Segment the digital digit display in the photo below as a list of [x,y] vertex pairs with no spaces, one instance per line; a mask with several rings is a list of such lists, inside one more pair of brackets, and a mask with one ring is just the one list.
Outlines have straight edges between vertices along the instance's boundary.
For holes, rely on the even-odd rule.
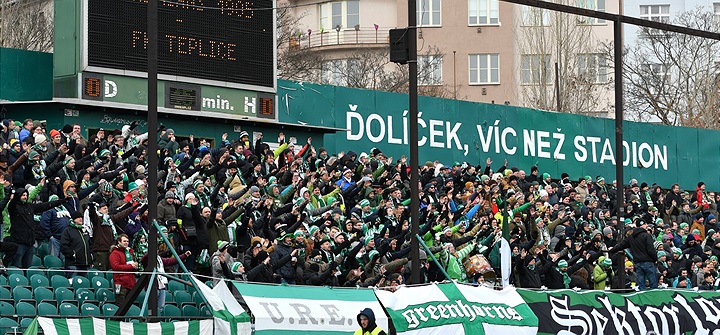
[[[272,0],[158,0],[158,74],[178,76],[274,88],[274,58],[275,46],[273,36],[274,20]],[[86,0],[88,4],[88,24],[87,58],[89,66],[140,72],[147,72],[147,0]]]

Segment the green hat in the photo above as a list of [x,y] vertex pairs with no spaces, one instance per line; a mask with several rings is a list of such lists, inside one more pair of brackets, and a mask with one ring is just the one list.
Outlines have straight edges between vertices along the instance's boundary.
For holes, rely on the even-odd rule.
[[458,161],[455,161],[453,164],[453,166],[459,166],[463,165]]
[[286,238],[287,237],[289,237],[294,238],[294,234],[290,232],[285,232],[287,233],[284,233],[278,237],[278,241],[279,239],[280,241]]
[[195,180],[193,183],[193,189],[198,189],[196,188],[204,183],[200,180]]
[[63,162],[64,165],[66,165],[70,162],[74,160],[75,159],[71,156],[68,156]]
[[159,232],[163,234],[167,234],[168,230],[168,228],[163,226],[160,226]]
[[601,263],[601,265],[605,267],[609,267],[612,266],[612,260],[608,258],[604,259]]
[[542,176],[543,180],[544,179],[550,178],[550,174],[548,173],[543,173]]
[[483,181],[483,182],[488,180],[489,178],[490,177],[486,175],[484,174],[480,176],[480,180]]
[[49,201],[51,201],[59,200],[59,198],[56,194],[52,194],[51,196],[50,194]]
[[107,154],[110,155],[111,153],[110,151],[106,149],[102,149],[99,153],[99,155],[97,156],[101,157]]
[[679,227],[682,229],[686,229],[688,227],[688,223],[684,222],[680,223]]
[[558,266],[559,268],[568,267],[568,262],[565,260],[561,260],[558,262]]
[[128,185],[128,192],[130,192],[139,189],[139,187],[136,182],[130,182]]
[[596,181],[599,182],[601,182],[605,181],[604,177],[600,176],[598,176]]
[[363,241],[364,243],[364,245],[368,245],[370,242],[371,241],[373,240],[373,236],[366,236]]
[[717,256],[713,255],[709,257],[709,259],[714,261],[718,261],[718,260]]
[[112,184],[108,182],[106,182],[102,187],[102,191],[112,191],[113,189]]
[[659,251],[657,252],[657,256],[658,258],[663,257],[668,255],[663,251]]
[[583,178],[587,181],[592,181],[592,178],[588,175]]
[[313,234],[319,230],[319,228],[318,227],[313,225],[314,226],[310,226],[308,230],[310,236],[315,235]]
[[193,162],[195,163],[199,163],[200,161],[200,159],[199,158],[195,158]]
[[663,223],[663,219],[659,218],[658,217],[655,221],[655,225],[658,226],[662,225]]
[[624,220],[624,224],[631,224],[632,222],[633,221],[629,218],[627,218]]
[[692,232],[692,234],[699,235],[700,235],[700,230],[698,229],[693,229]]
[[39,153],[33,150],[32,152],[31,150],[28,156],[29,159],[31,160],[35,158],[35,157],[39,157],[40,155]]
[[237,261],[232,263],[231,267],[230,267],[232,272],[238,272],[238,271],[241,266],[243,266],[241,262],[237,262]]
[[220,251],[227,249],[227,248],[230,244],[229,242],[220,240],[221,241],[217,241],[217,249]]
[[297,230],[293,233],[293,237],[295,238],[299,236],[303,236],[304,237],[305,235],[303,231],[298,229],[299,230]]
[[369,200],[365,199],[362,199],[359,203],[360,207],[370,206],[370,204]]
[[369,253],[369,259],[371,260],[377,255],[379,255],[379,252],[375,250],[371,250]]
[[675,247],[672,249],[674,254],[681,254],[683,253],[681,249],[676,247]]

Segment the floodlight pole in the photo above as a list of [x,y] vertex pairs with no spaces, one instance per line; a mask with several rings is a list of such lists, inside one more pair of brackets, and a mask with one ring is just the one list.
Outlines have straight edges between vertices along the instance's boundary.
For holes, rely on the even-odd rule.
[[[618,19],[614,21],[614,47],[615,91],[615,160],[617,189],[616,192],[616,209],[618,239],[622,240],[625,236],[624,217],[624,185],[623,142],[623,121],[624,117],[623,82],[623,71],[622,50],[623,46],[622,29],[622,22]],[[620,288],[624,288],[626,279],[625,272],[624,259],[620,259],[618,266]]]
[[[147,222],[153,222],[157,216],[158,192],[158,123],[158,85],[157,81],[158,49],[158,0],[148,0],[148,48],[147,52],[148,80],[148,110],[147,114],[148,128],[148,145],[147,149],[148,165],[148,182],[147,189],[148,211]],[[149,225],[148,248],[148,259],[146,272],[152,273],[156,267],[158,250],[157,237],[158,232],[154,225]],[[157,286],[154,280],[151,280],[148,286],[148,316],[158,316],[157,295]]]
[[[408,59],[409,71],[409,100],[410,128],[409,132],[410,154],[409,164],[411,169],[410,184],[411,182],[411,236],[415,236],[419,234],[419,212],[420,200],[419,195],[418,134],[418,92],[417,87],[418,83],[417,74],[417,25],[416,0],[408,0],[408,27],[409,55]],[[420,273],[419,244],[417,239],[413,238],[411,241],[411,276],[412,284],[419,284],[421,279]]]

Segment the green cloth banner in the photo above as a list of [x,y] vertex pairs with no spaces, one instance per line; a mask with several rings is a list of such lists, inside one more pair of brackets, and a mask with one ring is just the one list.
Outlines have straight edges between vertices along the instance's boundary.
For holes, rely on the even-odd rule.
[[539,320],[539,334],[616,334],[637,335],[656,334],[717,334],[720,327],[720,292],[701,292],[658,289],[629,294],[619,294],[600,291],[592,291],[576,292],[572,290],[546,291],[532,291],[519,289],[518,293],[530,307]]
[[[507,157],[509,165],[528,170],[532,165],[538,166],[541,173],[547,172],[555,179],[559,179],[562,172],[567,172],[573,180],[589,175],[594,179],[599,175],[604,176],[608,185],[615,177],[615,131],[614,120],[562,113],[548,112],[519,107],[426,97],[419,97],[419,114],[418,127],[420,163],[437,160],[446,166],[456,161],[484,165],[488,156],[494,161],[493,168],[497,169]],[[408,154],[409,132],[408,96],[403,94],[278,80],[278,121],[296,124],[341,128],[349,131],[325,135],[323,146],[331,153],[353,150],[359,155],[377,147],[385,154],[396,159]],[[720,167],[720,131],[657,125],[625,121],[624,126],[624,147],[625,185],[631,178],[668,187],[677,182],[684,189],[693,190],[699,181],[705,181],[709,190],[720,190],[720,174],[709,172],[708,167]]]
[[501,334],[528,335],[537,333],[538,320],[513,287],[499,291],[488,288],[454,283],[443,283],[412,287],[403,287],[394,292],[378,290],[376,295],[390,316],[399,335],[423,334],[428,335],[464,335]]
[[149,335],[213,335],[213,319],[202,320],[150,323],[138,323],[114,321],[95,318],[53,318],[37,317],[24,333],[24,335],[37,335],[41,329],[44,335]]
[[353,334],[359,327],[357,320],[358,313],[365,308],[371,308],[375,314],[377,325],[388,331],[388,320],[382,307],[377,300],[372,290],[366,289],[320,287],[312,286],[274,285],[234,283],[249,308],[254,320],[255,335],[267,335],[307,333],[326,334]]

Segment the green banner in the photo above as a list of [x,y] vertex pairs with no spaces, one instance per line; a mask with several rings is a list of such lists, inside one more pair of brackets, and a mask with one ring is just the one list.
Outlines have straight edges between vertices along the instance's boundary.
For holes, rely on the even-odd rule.
[[253,317],[255,334],[260,335],[278,335],[304,333],[329,334],[353,334],[359,327],[357,320],[357,314],[366,308],[373,309],[378,327],[388,331],[388,320],[382,307],[378,302],[372,290],[366,289],[320,287],[313,286],[273,285],[233,283],[241,294]]
[[507,333],[520,334],[535,334],[537,330],[538,320],[530,309],[512,287],[499,292],[490,288],[450,283],[410,287],[403,287],[394,292],[376,290],[376,295],[385,308],[392,320],[398,334],[444,334],[473,335]]
[[590,291],[576,292],[572,290],[540,291],[518,290],[520,295],[530,307],[539,320],[538,334],[643,334],[716,334],[720,328],[720,292],[701,292],[659,289],[630,294],[618,294],[600,291]]
[[[498,168],[507,157],[509,165],[529,170],[530,166],[537,165],[541,173],[547,172],[554,178],[559,178],[562,172],[566,172],[574,179],[588,175],[595,177],[600,175],[610,182],[615,174],[615,133],[614,120],[535,110],[526,108],[425,97],[419,97],[419,131],[420,163],[437,160],[446,165],[456,161],[482,165],[489,156]],[[409,130],[408,97],[402,94],[284,81],[278,81],[278,109],[279,121],[291,123],[318,125],[348,129],[344,132],[326,136],[325,147],[331,152],[354,150],[358,155],[376,147],[395,159],[409,154]],[[632,178],[650,183],[656,182],[666,188],[677,182],[685,189],[694,189],[698,181],[703,181],[713,190],[720,190],[720,174],[708,174],[708,167],[720,166],[720,132],[716,131],[628,122],[624,122],[624,148],[625,184]]]

